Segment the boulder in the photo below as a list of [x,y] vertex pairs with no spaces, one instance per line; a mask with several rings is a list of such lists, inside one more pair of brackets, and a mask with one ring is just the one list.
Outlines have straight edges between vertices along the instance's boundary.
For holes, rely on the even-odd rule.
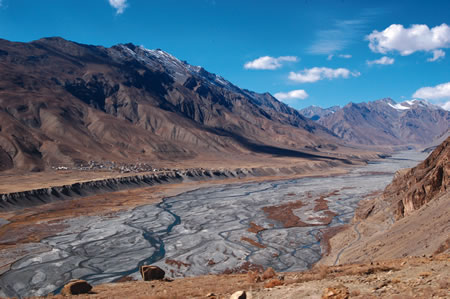
[[234,293],[230,296],[230,299],[251,299],[252,297],[251,293],[250,292],[242,291],[238,291]]
[[270,279],[275,277],[276,275],[276,273],[272,267],[270,267],[266,269],[262,275],[262,280]]
[[87,281],[83,280],[71,280],[65,285],[61,291],[61,295],[65,296],[82,294],[86,294],[90,292],[92,288],[92,287]]
[[142,277],[144,281],[159,280],[160,280],[164,279],[165,273],[166,272],[157,266],[143,265],[142,267],[141,265],[140,272]]
[[345,299],[349,298],[349,291],[347,287],[341,284],[341,285],[326,288],[323,293],[321,298],[324,299]]

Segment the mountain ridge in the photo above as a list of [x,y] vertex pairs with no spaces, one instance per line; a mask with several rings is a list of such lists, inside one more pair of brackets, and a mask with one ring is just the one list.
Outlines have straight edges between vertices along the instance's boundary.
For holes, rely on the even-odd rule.
[[91,160],[102,161],[106,160],[132,162],[138,161],[183,161],[207,155],[214,157],[218,153],[226,155],[247,155],[251,153],[266,155],[290,155],[301,157],[317,153],[319,148],[333,150],[339,146],[340,140],[326,128],[304,117],[297,111],[280,102],[268,93],[260,94],[239,88],[223,78],[208,72],[201,67],[192,66],[161,50],[150,50],[130,44],[120,44],[107,48],[100,46],[84,45],[57,37],[39,39],[29,43],[18,43],[0,40],[0,146],[0,170],[21,169],[40,171],[55,165],[79,165]]
[[[429,103],[423,100],[413,100],[397,103],[390,98],[385,98],[370,102],[355,103],[351,102],[339,109],[334,109],[333,113],[329,113],[327,109],[318,108],[314,108],[316,115],[321,115],[316,122],[326,127],[345,141],[354,144],[366,146],[421,146],[430,144],[437,138],[449,130],[450,122],[450,113],[438,106]],[[309,107],[299,111],[303,114],[307,116],[311,114],[312,109]]]

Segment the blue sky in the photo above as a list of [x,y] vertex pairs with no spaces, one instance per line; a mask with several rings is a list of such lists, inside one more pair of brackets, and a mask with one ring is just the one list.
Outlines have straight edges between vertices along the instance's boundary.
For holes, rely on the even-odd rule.
[[109,46],[129,42],[151,49],[160,48],[189,63],[202,66],[206,69],[222,76],[240,87],[260,92],[268,91],[296,109],[315,104],[323,107],[390,97],[397,101],[420,97],[450,108],[450,1],[396,1],[300,0],[296,1],[232,0],[51,0],[0,0],[0,38],[26,42],[49,36],[58,36],[81,43]]

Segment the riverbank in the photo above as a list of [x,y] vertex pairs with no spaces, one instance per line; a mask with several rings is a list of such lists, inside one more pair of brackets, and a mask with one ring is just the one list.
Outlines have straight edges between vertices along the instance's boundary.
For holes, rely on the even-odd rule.
[[[258,168],[218,169],[210,169],[196,168],[192,169],[163,171],[155,173],[147,173],[117,176],[117,174],[109,174],[109,177],[72,183],[64,185],[53,184],[43,188],[27,189],[22,191],[0,194],[0,211],[19,210],[24,208],[31,207],[54,201],[71,200],[90,196],[96,194],[101,194],[130,189],[135,189],[159,185],[216,180],[260,178],[269,180],[272,178],[289,178],[320,175],[325,168],[331,174],[335,172],[336,168],[339,173],[353,163],[340,163],[332,161],[319,161],[305,164],[279,168],[268,167]],[[20,186],[8,187],[9,190],[20,190],[25,187],[21,184]],[[360,161],[353,165],[361,165]],[[1,189],[7,189],[6,186]]]

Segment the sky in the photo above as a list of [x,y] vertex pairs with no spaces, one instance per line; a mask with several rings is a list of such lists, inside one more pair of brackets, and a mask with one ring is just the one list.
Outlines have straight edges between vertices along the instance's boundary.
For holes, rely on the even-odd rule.
[[203,66],[207,70],[225,78],[239,87],[258,92],[269,92],[280,100],[297,109],[312,105],[327,107],[355,102],[371,101],[387,97],[399,102],[416,98],[422,98],[450,110],[450,0],[429,1],[301,0],[166,0],[162,1],[150,0],[0,0],[0,38],[14,41],[27,42],[44,37],[57,36],[81,43],[106,46],[130,42],[151,49],[159,48],[190,64]]

